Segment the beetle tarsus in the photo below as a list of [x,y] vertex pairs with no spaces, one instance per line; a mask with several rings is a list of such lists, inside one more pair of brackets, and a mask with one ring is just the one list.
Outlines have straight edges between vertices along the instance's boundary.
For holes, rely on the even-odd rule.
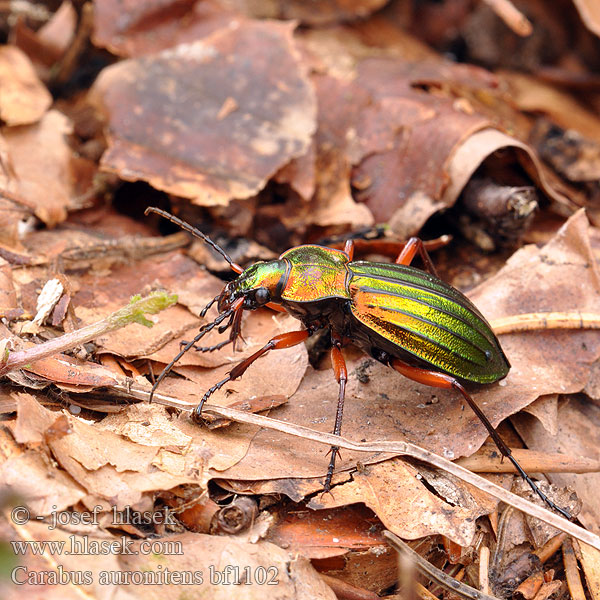
[[[228,339],[212,346],[200,346],[194,345],[190,348],[197,352],[203,353],[207,353],[219,350],[233,341]],[[180,348],[185,346],[190,342],[182,340],[180,343]]]
[[216,296],[208,302],[206,306],[202,309],[199,316],[201,317],[205,317],[205,316],[214,303],[218,301],[220,294]]
[[537,485],[524,470],[518,462],[512,455],[509,448],[509,454],[505,455],[511,462],[522,478],[546,505],[558,512],[564,517],[569,520],[573,520],[571,514],[565,509],[554,503]]
[[331,453],[331,457],[329,463],[325,480],[323,487],[323,493],[330,493],[332,479],[334,474],[336,458],[341,455],[338,446],[332,446],[327,454]]
[[206,392],[199,403],[195,408],[192,413],[191,417],[194,422],[200,423],[202,419],[202,413],[203,407],[205,403],[211,395],[217,391],[227,383],[234,378],[232,377],[230,373],[227,377],[215,384],[210,388]]

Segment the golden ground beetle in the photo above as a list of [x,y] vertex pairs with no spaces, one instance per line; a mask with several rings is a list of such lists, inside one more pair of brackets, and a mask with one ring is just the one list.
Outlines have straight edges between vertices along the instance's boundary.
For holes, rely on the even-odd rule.
[[[229,381],[241,377],[249,366],[268,351],[290,347],[302,343],[317,330],[326,329],[331,333],[331,357],[334,373],[339,385],[338,405],[333,433],[340,436],[347,377],[347,371],[341,348],[348,343],[352,343],[377,360],[392,367],[406,377],[432,387],[454,389],[460,393],[484,425],[503,456],[510,460],[519,473],[544,502],[570,519],[568,512],[554,504],[536,485],[512,455],[510,450],[464,387],[464,383],[492,384],[506,376],[511,367],[490,325],[467,297],[438,277],[420,238],[410,238],[393,264],[353,260],[354,241],[347,241],[344,251],[316,245],[304,245],[287,250],[278,259],[256,263],[244,270],[229,257],[224,250],[197,229],[161,209],[150,207],[145,212],[158,214],[203,240],[219,253],[238,275],[200,312],[203,317],[215,302],[219,313],[215,320],[203,326],[193,340],[183,343],[180,351],[155,381],[151,394],[182,355],[193,347],[198,351],[211,352],[235,342],[240,337],[242,312],[265,306],[287,312],[302,322],[304,329],[275,336],[259,350],[235,366],[226,377],[207,390],[191,416],[199,422],[204,402]],[[231,329],[228,339],[210,347],[196,347],[200,339],[217,326],[220,333]],[[330,489],[338,448],[333,445],[324,487],[326,491]],[[427,271],[409,266],[418,252]]]

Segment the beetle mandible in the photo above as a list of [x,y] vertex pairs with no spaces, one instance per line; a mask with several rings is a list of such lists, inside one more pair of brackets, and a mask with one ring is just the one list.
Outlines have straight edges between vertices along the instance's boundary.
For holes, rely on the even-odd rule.
[[[522,477],[546,504],[570,519],[569,513],[552,502],[526,473],[464,386],[469,383],[491,384],[505,377],[509,373],[510,365],[490,325],[469,299],[456,289],[440,279],[422,241],[417,237],[410,238],[393,264],[353,260],[354,241],[347,240],[344,251],[316,245],[303,245],[289,249],[274,260],[258,262],[245,269],[234,263],[224,250],[199,230],[161,209],[148,207],[145,214],[155,213],[171,221],[204,241],[223,256],[238,277],[225,285],[221,293],[210,301],[200,313],[203,317],[215,302],[219,313],[215,320],[203,326],[194,339],[183,344],[181,350],[159,375],[152,389],[151,398],[160,383],[184,353],[192,348],[204,352],[212,352],[236,341],[240,335],[242,312],[265,306],[289,313],[303,323],[304,329],[275,336],[256,352],[236,365],[225,378],[208,389],[192,413],[193,420],[200,421],[203,406],[209,397],[229,381],[241,377],[250,365],[269,351],[298,345],[319,329],[329,330],[332,344],[331,355],[332,367],[339,386],[338,403],[333,434],[340,436],[346,385],[348,375],[341,348],[351,342],[369,355],[414,381],[437,388],[454,389],[459,392],[484,425],[504,458],[508,458]],[[229,338],[209,348],[196,346],[200,339],[216,327],[221,334],[230,328]],[[329,491],[339,448],[333,445],[323,489]],[[418,252],[426,271],[409,266]]]

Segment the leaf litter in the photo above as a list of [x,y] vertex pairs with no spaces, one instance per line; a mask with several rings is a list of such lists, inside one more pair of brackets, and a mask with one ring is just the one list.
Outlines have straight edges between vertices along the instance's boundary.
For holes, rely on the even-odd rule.
[[[127,390],[143,389],[204,322],[199,311],[223,288],[223,267],[198,250],[188,253],[183,233],[161,238],[140,216],[151,194],[235,249],[237,245],[265,260],[296,243],[310,242],[387,222],[396,236],[453,232],[463,207],[462,188],[485,175],[492,186],[538,186],[540,215],[523,223],[528,239],[544,239],[544,246],[520,245],[521,233],[504,250],[502,269],[497,258],[480,255],[477,267],[485,281],[467,293],[490,321],[525,313],[598,314],[600,291],[594,181],[600,155],[592,135],[600,123],[574,86],[558,90],[535,56],[515,53],[531,73],[493,71],[439,57],[446,39],[472,31],[467,10],[447,38],[432,36],[433,14],[419,26],[429,48],[406,27],[413,15],[393,3],[377,14],[383,2],[323,3],[308,12],[302,3],[253,5],[215,2],[155,6],[97,3],[92,42],[126,59],[104,58],[93,87],[52,89],[59,100],[51,107],[46,83],[56,85],[47,61],[64,60],[77,46],[66,8],[63,41],[49,25],[38,33],[21,22],[15,44],[0,46],[0,75],[18,87],[19,102],[1,96],[0,184],[3,219],[0,232],[0,291],[5,357],[89,326],[130,303],[130,297],[166,289],[179,303],[145,319],[153,328],[130,325],[11,372],[2,385],[1,487],[48,521],[20,526],[2,517],[5,538],[26,540],[79,539],[140,543],[150,538],[182,544],[183,553],[132,557],[123,551],[102,556],[25,558],[32,571],[91,569],[93,580],[64,587],[73,597],[179,597],[178,586],[98,585],[102,572],[161,574],[224,569],[228,565],[277,572],[276,597],[324,598],[393,593],[398,580],[395,556],[382,533],[384,528],[413,543],[432,563],[444,566],[452,540],[466,580],[477,587],[486,568],[492,593],[508,598],[522,581],[544,574],[534,597],[565,596],[564,577],[575,590],[572,555],[581,562],[587,593],[597,598],[599,554],[593,548],[561,539],[454,476],[415,460],[380,452],[342,451],[331,495],[320,495],[327,458],[325,445],[251,424],[223,422],[213,429],[192,424],[187,413],[137,401]],[[495,426],[508,417],[529,449],[598,459],[594,391],[600,349],[595,331],[566,329],[501,334],[501,343],[513,367],[505,380],[472,393]],[[407,440],[450,459],[473,455],[487,439],[485,428],[454,393],[428,388],[405,379],[350,347],[346,354],[350,374],[342,434],[353,440]],[[331,432],[338,387],[318,346],[273,352],[210,398],[214,404],[264,412],[270,417],[323,432]],[[187,352],[158,390],[192,408],[203,392],[273,336],[299,327],[292,317],[260,311],[245,315],[241,347],[213,353]],[[596,475],[551,473],[548,491],[590,530],[599,533]],[[217,516],[239,495],[253,498],[257,512],[237,535],[219,528]],[[178,516],[173,523],[115,524],[110,510],[162,510],[166,505]],[[91,510],[99,505],[101,524],[48,529],[54,512]],[[196,581],[190,597],[231,595],[231,587]],[[593,76],[583,45],[570,58],[583,79]],[[563,544],[564,568],[553,553],[551,568],[537,554],[553,544]],[[90,44],[79,47],[75,70],[100,54]],[[597,24],[586,2],[573,3],[592,32]],[[37,301],[50,280],[57,296],[41,311]],[[460,274],[442,250],[440,271]],[[490,473],[488,479],[510,487],[512,475]],[[107,129],[84,124],[95,109]],[[1,581],[3,597],[15,597],[16,589]],[[477,42],[467,36],[466,48],[476,56]],[[213,331],[202,342],[211,345],[222,339]],[[518,34],[516,20],[495,8]],[[255,582],[235,595],[254,594]],[[503,429],[513,447],[520,437]],[[576,206],[587,205],[591,223]],[[488,560],[481,544],[494,550]],[[279,19],[296,18],[303,27]]]

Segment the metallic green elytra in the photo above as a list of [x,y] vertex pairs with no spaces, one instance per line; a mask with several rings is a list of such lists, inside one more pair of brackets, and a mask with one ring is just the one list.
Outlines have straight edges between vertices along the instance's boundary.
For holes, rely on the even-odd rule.
[[349,283],[352,313],[361,323],[429,366],[463,379],[479,383],[491,383],[503,377],[509,372],[510,366],[489,324],[469,299],[456,289],[434,276],[410,266],[364,262],[353,262],[347,265],[352,275]]
[[245,297],[245,308],[251,309],[269,302],[282,305],[286,311],[301,320],[308,329],[316,329],[329,326],[381,362],[389,363],[391,358],[398,358],[414,366],[440,371],[464,380],[479,383],[491,383],[505,377],[511,367],[489,324],[470,300],[459,291],[436,277],[419,269],[404,265],[350,260],[347,254],[339,250],[313,245],[306,245],[287,250],[276,260],[254,264],[226,286],[219,300],[219,311],[227,310],[237,298]]

